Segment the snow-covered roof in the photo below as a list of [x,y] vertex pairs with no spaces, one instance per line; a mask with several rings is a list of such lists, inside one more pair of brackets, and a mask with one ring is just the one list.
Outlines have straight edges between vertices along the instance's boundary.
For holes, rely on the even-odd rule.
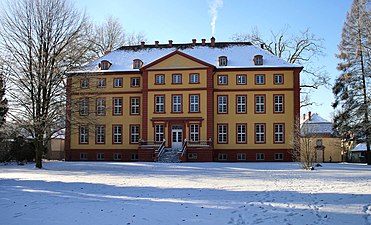
[[301,127],[302,133],[307,133],[305,134],[312,133],[331,134],[335,131],[333,131],[332,123],[323,118],[316,113],[313,114],[303,122]]
[[[209,43],[202,45],[198,42],[196,45],[188,44],[178,44],[170,46],[166,45],[124,46],[88,64],[77,71],[71,71],[76,73],[81,72],[99,72],[126,71],[139,71],[139,69],[133,69],[133,59],[140,59],[143,63],[143,67],[175,51],[179,51],[188,55],[215,66],[217,68],[261,68],[284,67],[291,68],[295,67],[300,68],[300,65],[291,64],[280,58],[259,47],[255,46],[248,42],[218,42],[213,46]],[[101,70],[97,65],[103,60],[107,60],[112,64],[109,70]],[[218,66],[218,58],[221,56],[226,56],[228,60],[228,66]],[[255,65],[253,60],[255,55],[262,55],[264,64],[262,65]]]
[[357,144],[355,148],[351,149],[350,151],[354,152],[355,151],[366,151],[367,149],[366,143],[361,143]]

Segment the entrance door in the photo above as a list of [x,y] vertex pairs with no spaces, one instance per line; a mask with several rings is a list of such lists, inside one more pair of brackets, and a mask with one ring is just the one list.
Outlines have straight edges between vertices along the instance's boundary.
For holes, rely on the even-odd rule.
[[176,125],[174,126],[172,126],[172,149],[180,150],[182,147],[182,126]]

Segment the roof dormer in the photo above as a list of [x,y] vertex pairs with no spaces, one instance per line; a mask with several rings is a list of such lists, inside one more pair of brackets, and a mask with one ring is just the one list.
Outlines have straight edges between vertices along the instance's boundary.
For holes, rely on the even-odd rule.
[[225,56],[219,56],[219,66],[227,66],[228,62],[227,57]]
[[140,59],[134,59],[133,62],[133,69],[140,69],[142,67],[143,63]]
[[107,60],[102,60],[98,65],[98,67],[102,70],[108,70],[112,64]]
[[263,56],[261,55],[255,55],[254,58],[254,64],[257,65],[263,65]]

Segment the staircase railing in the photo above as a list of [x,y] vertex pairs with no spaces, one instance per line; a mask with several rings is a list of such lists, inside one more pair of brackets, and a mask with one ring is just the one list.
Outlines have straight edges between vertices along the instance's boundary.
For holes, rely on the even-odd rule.
[[212,146],[212,141],[210,138],[209,140],[205,140],[193,141],[189,141],[188,143],[188,147],[208,147]]
[[187,139],[184,139],[184,141],[181,152],[181,157],[183,157],[186,152],[187,146]]
[[165,145],[166,140],[164,138],[163,141],[160,145],[156,151],[158,153],[158,157],[162,157],[160,156],[164,153]]

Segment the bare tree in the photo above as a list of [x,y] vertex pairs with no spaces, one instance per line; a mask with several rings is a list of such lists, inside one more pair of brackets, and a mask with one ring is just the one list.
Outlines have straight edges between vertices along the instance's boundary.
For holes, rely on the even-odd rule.
[[301,107],[308,106],[314,104],[310,99],[310,94],[313,89],[317,89],[321,86],[328,86],[330,79],[328,73],[324,70],[324,66],[315,67],[313,61],[316,57],[324,54],[323,39],[316,36],[307,29],[298,33],[297,35],[287,35],[287,27],[286,27],[277,32],[271,31],[271,35],[268,39],[263,36],[256,27],[249,33],[239,33],[233,35],[232,40],[237,41],[249,41],[254,44],[261,46],[269,52],[285,60],[290,63],[302,65],[304,67],[301,78]]
[[85,16],[78,11],[69,3],[65,0],[16,0],[7,3],[0,12],[1,23],[0,28],[0,39],[1,49],[6,55],[5,63],[8,69],[9,89],[11,103],[12,119],[28,131],[33,138],[36,151],[36,167],[42,168],[42,155],[52,134],[65,126],[65,72],[84,63],[86,51],[90,49],[87,30],[89,25]]

